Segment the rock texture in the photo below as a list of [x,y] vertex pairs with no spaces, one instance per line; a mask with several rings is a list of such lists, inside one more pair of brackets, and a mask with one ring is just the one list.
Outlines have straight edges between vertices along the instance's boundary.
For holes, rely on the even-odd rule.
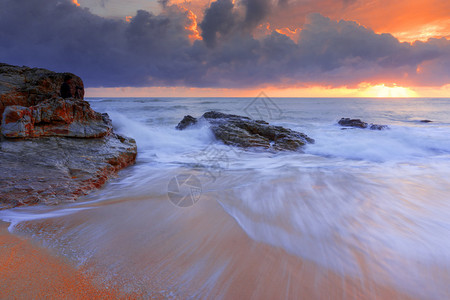
[[182,119],[176,127],[176,129],[181,130],[182,130],[188,127],[197,123],[197,119],[189,115],[187,115]]
[[[8,106],[15,105],[26,107],[34,106],[45,100],[60,97],[60,87],[64,81],[64,77],[68,75],[72,76],[72,81],[70,85],[73,94],[78,99],[84,99],[84,86],[81,78],[71,73],[56,73],[45,69],[13,66],[8,64],[0,63],[0,122],[5,108]],[[79,92],[75,93],[78,87]]]
[[341,118],[338,122],[339,125],[346,127],[352,127],[365,129],[368,128],[371,130],[381,130],[390,129],[387,125],[369,124],[358,119],[345,118]]
[[221,141],[225,144],[245,148],[263,148],[278,151],[300,151],[301,147],[308,143],[314,143],[313,139],[302,133],[278,126],[274,126],[262,120],[253,120],[247,117],[211,111],[204,114],[199,120],[188,115],[177,125],[177,129],[182,130],[196,123],[200,120],[204,120],[208,122],[212,131],[217,139]]
[[23,140],[14,139],[10,140],[3,139],[0,143],[0,209],[40,203],[47,204],[55,204],[74,201],[80,196],[87,194],[90,190],[101,187],[108,178],[115,175],[122,168],[134,163],[137,151],[136,144],[133,139],[113,134],[99,139],[47,138]]
[[[34,69],[26,67],[16,67],[0,63],[0,110],[1,114],[0,157],[0,209],[41,203],[50,204],[72,201],[94,189],[101,186],[121,169],[135,162],[137,151],[136,142],[132,139],[114,134],[108,114],[101,114],[92,110],[88,102],[83,100],[84,92],[82,79],[70,73],[56,73],[43,69]],[[70,88],[76,97],[64,99],[60,97],[60,89],[66,75],[71,75]]]
[[38,105],[29,107],[18,106],[16,105],[6,107],[4,111],[1,126],[1,133],[8,138],[22,138],[26,137],[31,138],[55,136],[86,138],[95,138],[102,137],[112,132],[112,127],[111,122],[107,115],[98,113],[92,110],[88,102],[82,100],[70,98],[69,99],[55,98],[40,102]]

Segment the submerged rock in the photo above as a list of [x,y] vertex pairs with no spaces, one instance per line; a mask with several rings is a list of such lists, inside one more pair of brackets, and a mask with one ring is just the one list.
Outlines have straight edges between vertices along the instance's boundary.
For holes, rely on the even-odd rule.
[[[91,190],[101,186],[121,169],[135,162],[137,151],[136,142],[132,139],[114,134],[108,115],[96,112],[90,108],[90,104],[83,100],[84,94],[82,79],[70,73],[56,73],[48,70],[0,64],[0,181],[0,209],[40,203],[51,204],[72,201]],[[63,99],[59,93],[63,90],[67,98]],[[61,86],[65,80],[64,91]]]
[[[303,146],[308,143],[314,143],[313,139],[302,133],[278,126],[274,126],[262,120],[253,120],[247,117],[211,111],[204,114],[200,119],[206,120],[209,124],[212,131],[216,138],[225,144],[245,148],[250,148],[254,147],[280,151],[286,150],[289,151],[298,151]],[[182,130],[198,122],[198,120],[190,116],[186,116],[178,125],[176,128]]]
[[372,130],[383,130],[388,129],[390,128],[386,125],[370,124],[370,125],[369,129]]
[[387,125],[369,124],[358,119],[345,118],[341,118],[338,122],[339,125],[346,127],[352,127],[365,129],[368,128],[371,130],[381,130],[390,129]]

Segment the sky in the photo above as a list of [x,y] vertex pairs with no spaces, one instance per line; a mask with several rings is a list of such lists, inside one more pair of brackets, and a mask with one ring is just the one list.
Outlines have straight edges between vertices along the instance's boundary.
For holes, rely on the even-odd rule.
[[450,97],[450,1],[445,0],[225,0],[171,0],[0,0],[0,62],[44,68],[61,72],[71,72],[81,76],[87,88],[87,96],[95,97],[158,96],[233,96],[253,97],[263,90],[271,97]]

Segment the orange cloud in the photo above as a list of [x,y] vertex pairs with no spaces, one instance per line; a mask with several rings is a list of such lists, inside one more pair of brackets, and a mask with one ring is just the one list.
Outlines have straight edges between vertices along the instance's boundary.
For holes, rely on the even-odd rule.
[[368,2],[358,1],[358,5],[350,8],[341,15],[335,16],[347,19],[353,19],[373,29],[379,33],[384,32],[391,33],[402,41],[426,40],[431,37],[439,38],[448,36],[450,31],[450,21],[449,17],[450,7],[450,1],[444,0],[406,0],[388,1],[376,0]]
[[294,30],[294,31],[286,27],[287,28],[275,29],[275,30],[277,33],[285,35],[292,39],[293,41],[298,42],[299,36],[299,32],[300,34],[301,29],[298,28]]
[[77,0],[72,0],[72,3],[76,5],[76,6],[80,6],[80,5]]
[[187,17],[189,21],[190,22],[186,25],[185,29],[191,32],[188,37],[192,41],[198,40],[202,40],[202,38],[200,34],[198,29],[197,16],[190,10],[186,9],[187,13]]
[[126,16],[125,19],[126,22],[131,22],[132,16]]
[[402,41],[425,40],[430,37],[440,38],[441,37],[448,37],[450,32],[450,1],[446,0],[398,0],[394,1],[380,0],[375,0],[367,1],[363,0],[347,1],[325,0],[305,0],[303,1],[289,1],[287,5],[273,11],[268,20],[273,27],[278,28],[291,28],[302,27],[306,15],[317,12],[336,20],[347,20],[356,21],[361,24],[372,29],[378,33],[391,33]]

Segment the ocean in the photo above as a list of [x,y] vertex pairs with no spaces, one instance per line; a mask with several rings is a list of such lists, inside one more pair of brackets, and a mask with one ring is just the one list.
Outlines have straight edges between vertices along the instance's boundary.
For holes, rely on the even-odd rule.
[[[23,207],[0,212],[0,219],[11,223],[9,228],[12,233],[26,236],[66,257],[81,269],[97,278],[99,284],[118,286],[125,292],[138,292],[147,297],[221,299],[283,299],[313,298],[372,299],[394,294],[397,298],[450,299],[450,98],[269,98],[263,94],[258,98],[88,98],[93,110],[110,114],[116,132],[136,139],[138,147],[137,164],[122,171],[102,188],[73,203],[52,207]],[[210,110],[252,117],[305,133],[316,141],[299,152],[270,152],[259,149],[244,150],[218,143],[206,124],[201,123],[180,132],[174,128],[185,115],[197,117]],[[358,118],[369,123],[388,125],[388,130],[344,129],[336,123],[343,117]]]

